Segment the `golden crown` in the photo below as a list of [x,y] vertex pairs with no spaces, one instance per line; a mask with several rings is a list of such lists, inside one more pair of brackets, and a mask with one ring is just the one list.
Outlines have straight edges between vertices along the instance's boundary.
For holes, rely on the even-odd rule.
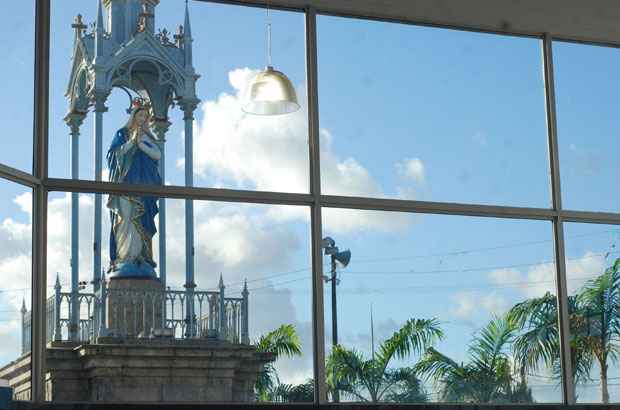
[[132,109],[137,110],[142,109],[146,110],[150,112],[151,108],[151,105],[150,101],[144,98],[140,97],[135,97],[132,101]]

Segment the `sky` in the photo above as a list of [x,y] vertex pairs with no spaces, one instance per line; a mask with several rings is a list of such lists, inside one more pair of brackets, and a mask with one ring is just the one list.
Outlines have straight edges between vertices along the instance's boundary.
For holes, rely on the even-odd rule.
[[[550,204],[546,117],[540,40],[323,16],[318,16],[318,68],[322,193],[331,194],[549,208]],[[372,308],[377,342],[387,338],[409,318],[438,318],[447,336],[437,348],[458,361],[467,361],[466,345],[477,329],[518,302],[555,289],[552,230],[550,222],[331,209],[323,209],[323,231],[352,252],[351,264],[339,272],[338,313],[340,343],[370,354],[370,314]],[[304,17],[300,13],[272,11],[274,66],[288,75],[297,90],[302,107],[297,113],[272,119],[245,115],[240,109],[249,79],[266,64],[265,10],[190,1],[198,95],[201,100],[194,126],[194,177],[197,186],[308,193],[308,137],[305,80]],[[284,323],[294,323],[302,339],[304,356],[276,364],[283,383],[300,383],[312,376],[310,235],[309,209],[303,207],[197,202],[195,219],[197,287],[211,290],[222,273],[229,296],[239,292],[245,278],[250,289],[250,332],[253,339]],[[565,208],[592,211],[619,211],[615,184],[618,123],[616,117],[620,52],[609,48],[555,42],[554,58],[563,201]],[[31,167],[33,2],[3,2],[0,11],[11,16],[0,28],[7,55],[0,75],[8,79],[0,105],[10,149],[0,150],[0,162],[28,171]],[[31,205],[28,191],[4,180],[0,184],[0,242],[0,276],[8,279],[0,288],[0,363],[12,360],[19,354],[19,309],[24,297],[29,307]],[[77,12],[92,23],[96,9],[96,1],[54,0],[52,8],[50,111],[50,177],[70,177],[70,140],[63,119],[68,106],[64,94],[70,70],[73,40],[72,21]],[[565,227],[569,293],[613,263],[620,227],[569,223]],[[69,201],[64,193],[53,193],[49,199],[48,284],[58,275],[64,287],[69,281]],[[168,200],[167,268],[170,287],[181,288],[184,278],[184,225],[182,200]],[[182,115],[177,108],[171,110],[166,150],[166,184],[183,185],[184,143]],[[80,280],[92,279],[93,195],[80,196]],[[126,122],[127,97],[117,89],[110,97],[104,120],[104,145],[107,149],[114,132]],[[83,124],[80,142],[80,178],[93,179],[92,119],[90,115]],[[183,20],[183,0],[163,0],[157,9],[156,26],[173,31]],[[529,380],[536,401],[561,401],[561,391],[543,368]],[[325,295],[326,347],[331,345],[331,300],[328,286]],[[580,402],[599,400],[595,380],[578,391]],[[611,400],[620,401],[620,388],[611,382]],[[620,377],[620,365],[611,365],[610,377]],[[108,240],[109,221],[104,217],[104,244]],[[433,395],[437,387],[427,382],[427,390]],[[413,364],[415,356],[399,364]]]

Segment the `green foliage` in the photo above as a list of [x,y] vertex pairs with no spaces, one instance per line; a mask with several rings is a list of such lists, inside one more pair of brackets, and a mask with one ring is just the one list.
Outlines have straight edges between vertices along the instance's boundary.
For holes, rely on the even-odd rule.
[[[496,317],[475,335],[468,346],[468,363],[458,363],[432,347],[445,336],[436,319],[412,319],[379,346],[370,359],[358,351],[339,345],[333,348],[326,362],[328,391],[337,390],[355,401],[410,403],[425,402],[428,398],[420,378],[431,380],[441,387],[439,401],[486,403],[532,403],[533,398],[526,381],[529,374],[548,369],[560,381],[560,350],[557,303],[556,297],[549,292],[540,297],[528,299],[513,306],[504,317]],[[606,404],[610,398],[607,389],[607,370],[609,363],[617,363],[620,357],[620,257],[603,274],[586,282],[576,295],[569,296],[567,306],[569,314],[571,359],[575,384],[590,381],[594,363],[599,364],[601,384],[601,400]],[[314,383],[312,379],[300,385],[281,384],[272,362],[263,367],[256,388],[258,400],[284,402],[311,402],[314,396]],[[290,325],[285,325],[261,337],[256,343],[257,351],[272,353],[275,361],[282,356],[292,357],[301,355],[300,342],[294,327]],[[391,368],[393,359],[406,359],[413,354],[423,354],[413,367]]]
[[365,358],[361,352],[338,345],[333,348],[327,360],[328,385],[332,391],[337,389],[354,400],[375,402],[384,401],[426,401],[426,396],[413,368],[388,369],[388,367],[393,358],[403,359],[412,354],[418,354],[430,347],[437,341],[443,338],[443,333],[436,319],[410,319],[401,328],[379,346],[378,351],[372,358]]
[[265,392],[260,401],[277,402],[313,402],[314,398],[314,379],[309,379],[304,383],[297,385],[286,384],[280,383],[276,376],[276,383],[269,389]]
[[470,357],[469,364],[458,363],[432,347],[426,350],[425,354],[415,366],[415,371],[420,375],[434,382],[440,386],[440,401],[452,402],[497,403],[522,402],[532,402],[531,393],[524,382],[515,379],[511,366],[510,350],[509,349],[517,328],[515,321],[507,318],[494,318],[485,328],[481,329],[471,342],[468,349],[468,353]]
[[258,341],[255,344],[257,352],[266,352],[274,354],[276,361],[279,356],[284,355],[291,357],[301,355],[301,346],[299,338],[293,325],[288,324],[280,326],[280,327],[260,337]]
[[[266,334],[261,336],[255,344],[257,352],[272,353],[275,362],[279,357],[283,355],[287,357],[301,356],[301,345],[299,337],[293,325],[287,324],[280,327]],[[283,392],[285,388],[279,382],[276,370],[272,362],[263,366],[255,385],[255,389],[258,401],[275,401]]]
[[308,379],[305,383],[297,385],[291,385],[287,393],[285,401],[290,402],[313,402],[314,398],[314,379]]
[[[617,363],[620,351],[618,343],[620,336],[620,257],[602,274],[586,282],[577,294],[568,298],[568,308],[570,328],[570,345],[574,384],[591,381],[591,372],[595,362],[599,364],[601,384],[601,401],[606,404],[609,399],[607,388],[607,370],[609,362]],[[560,375],[560,348],[557,321],[557,305],[555,296],[547,292],[543,297],[530,299],[515,305],[508,314],[518,325],[521,332],[514,342],[514,353],[516,363],[523,375],[543,367],[550,369],[558,380]]]

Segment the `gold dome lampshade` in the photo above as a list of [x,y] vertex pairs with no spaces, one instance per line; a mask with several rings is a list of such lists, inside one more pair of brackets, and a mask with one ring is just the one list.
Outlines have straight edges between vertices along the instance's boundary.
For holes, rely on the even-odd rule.
[[248,87],[248,101],[241,109],[248,114],[263,115],[278,115],[292,113],[296,111],[300,108],[295,90],[291,82],[285,74],[276,70],[271,66],[267,66],[267,68],[256,75],[250,83]]

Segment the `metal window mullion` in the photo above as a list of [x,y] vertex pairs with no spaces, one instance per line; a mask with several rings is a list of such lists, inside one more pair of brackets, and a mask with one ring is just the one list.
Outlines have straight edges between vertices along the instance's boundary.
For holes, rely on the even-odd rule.
[[40,184],[40,180],[34,176],[30,174],[15,168],[2,164],[0,164],[0,178],[8,180],[31,188],[38,184]]
[[49,178],[43,181],[43,185],[50,191],[65,192],[98,193],[121,195],[150,195],[158,197],[177,199],[187,199],[211,201],[240,202],[263,204],[298,205],[307,206],[313,204],[313,197],[307,193],[272,192],[201,187],[158,185],[149,185],[66,179]]
[[47,177],[48,169],[48,133],[49,111],[49,75],[50,27],[50,0],[35,0],[35,40],[34,49],[35,55],[34,78],[33,151],[33,175],[35,184],[33,188],[32,241],[32,270],[31,309],[32,313],[31,340],[31,400],[36,403],[43,403],[45,399],[46,320],[47,218],[47,191],[41,182]]
[[323,291],[322,223],[321,193],[319,127],[318,98],[317,44],[316,25],[316,11],[312,8],[306,8],[305,12],[306,60],[308,107],[309,141],[310,189],[313,200],[311,207],[311,217],[312,275],[313,343],[313,357],[315,400],[315,404],[323,404],[327,402],[327,391],[325,365],[324,308]]
[[32,290],[31,295],[32,299],[31,310],[32,314],[31,359],[31,400],[37,403],[45,402],[45,371],[46,349],[46,284],[47,280],[46,276],[47,256],[46,248],[47,244],[47,191],[40,185],[33,188],[33,214],[32,237]]
[[[312,194],[302,193],[272,192],[200,187],[121,184],[117,183],[82,180],[50,178],[43,181],[43,185],[50,191],[67,192],[96,193],[140,195],[152,195],[158,197],[231,202],[242,202],[272,204],[309,206],[314,204],[317,198],[320,199],[322,207],[344,208],[353,209],[425,213],[524,219],[551,220],[558,214],[555,210],[547,208],[536,208],[457,203],[436,202],[383,198],[325,195],[319,195],[317,191],[320,187],[315,188]],[[602,214],[606,219],[615,218],[620,222],[620,214]]]
[[438,214],[508,218],[543,220],[551,220],[558,214],[555,210],[547,208],[533,208],[491,205],[422,201],[387,198],[375,198],[323,195],[321,198],[323,207],[343,208],[363,210],[373,210]]
[[543,37],[543,61],[548,133],[548,143],[552,199],[552,205],[557,214],[553,221],[554,245],[556,268],[556,286],[560,348],[560,356],[562,371],[562,384],[563,402],[567,405],[575,404],[576,399],[570,348],[570,323],[569,318],[565,252],[560,175],[559,153],[557,127],[554,75],[552,47],[552,37],[547,32]]
[[572,210],[562,210],[561,214],[563,222],[575,222],[582,223],[601,224],[605,224],[620,225],[620,214],[616,213],[606,212],[575,211]]

